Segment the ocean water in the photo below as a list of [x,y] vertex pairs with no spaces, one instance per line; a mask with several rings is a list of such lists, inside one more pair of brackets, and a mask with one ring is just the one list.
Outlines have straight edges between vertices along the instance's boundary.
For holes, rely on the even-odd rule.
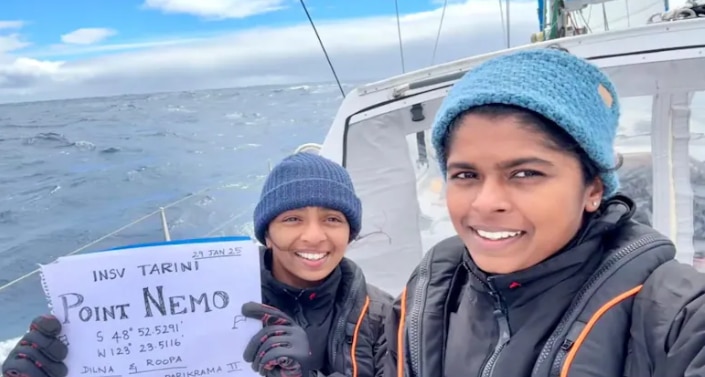
[[[250,234],[251,215],[270,161],[276,162],[303,143],[322,142],[342,99],[336,85],[302,85],[293,87],[268,87],[126,96],[4,105],[0,108],[0,286],[84,245],[171,202],[183,200],[165,210],[173,239],[233,234]],[[37,273],[0,292],[0,361],[23,333],[32,318],[48,311]],[[164,239],[159,216],[154,215],[83,250],[92,251],[122,245]]]

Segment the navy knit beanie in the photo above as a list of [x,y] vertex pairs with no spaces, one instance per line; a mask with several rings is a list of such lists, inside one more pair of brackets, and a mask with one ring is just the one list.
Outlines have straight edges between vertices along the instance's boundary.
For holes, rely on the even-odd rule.
[[574,138],[592,160],[603,172],[600,176],[605,187],[605,198],[613,196],[619,188],[618,176],[614,170],[616,163],[613,147],[619,120],[620,108],[616,91],[612,83],[604,73],[587,61],[559,49],[548,48],[516,52],[486,61],[468,72],[453,87],[437,112],[432,132],[432,142],[440,163],[442,174],[446,177],[445,145],[446,135],[452,122],[465,111],[478,106],[494,104],[514,105],[541,114],[561,127]]
[[265,235],[268,227],[272,220],[284,212],[295,209],[312,206],[328,208],[342,212],[348,221],[350,228],[350,240],[355,239],[360,232],[362,217],[362,207],[361,202],[355,193],[351,178],[346,170],[340,165],[323,157],[311,153],[301,152],[286,158],[273,168],[266,180],[262,189],[260,200],[254,211],[254,220],[255,236],[261,243],[265,245]]

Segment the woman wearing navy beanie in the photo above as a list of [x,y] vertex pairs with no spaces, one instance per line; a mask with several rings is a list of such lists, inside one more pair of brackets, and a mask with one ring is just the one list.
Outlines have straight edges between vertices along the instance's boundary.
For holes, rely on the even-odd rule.
[[[358,236],[361,228],[362,207],[347,171],[341,166],[320,156],[300,152],[286,158],[274,168],[266,180],[254,216],[256,238],[264,245],[261,250],[263,304],[251,302],[243,305],[242,314],[263,321],[263,329],[251,339],[244,352],[244,359],[263,377],[382,377],[386,347],[383,328],[383,314],[391,310],[392,296],[366,283],[362,271],[344,256],[348,244]],[[56,338],[62,328],[55,316],[36,318],[29,330],[2,365],[3,377],[65,377],[69,373],[63,361],[68,351],[66,346]]]
[[264,185],[259,202],[254,211],[255,236],[263,245],[262,276],[263,304],[250,303],[243,305],[243,315],[264,321],[265,327],[253,337],[243,356],[261,374],[268,377],[329,376],[373,377],[382,375],[386,347],[383,328],[384,314],[391,310],[392,296],[367,283],[360,268],[344,256],[348,244],[357,238],[361,229],[362,207],[347,171],[341,166],[323,157],[309,153],[299,153],[288,157],[273,168]]
[[631,199],[618,193],[618,160],[613,149],[620,113],[617,92],[607,76],[592,64],[565,51],[550,48],[516,52],[486,61],[467,73],[452,89],[437,113],[432,132],[433,145],[446,178],[446,204],[457,235],[434,245],[413,273],[387,320],[388,354],[387,360],[388,376],[409,377],[479,376],[484,377],[628,377],[705,376],[705,275],[675,260],[675,247],[670,240],[653,229],[631,220],[636,207]]

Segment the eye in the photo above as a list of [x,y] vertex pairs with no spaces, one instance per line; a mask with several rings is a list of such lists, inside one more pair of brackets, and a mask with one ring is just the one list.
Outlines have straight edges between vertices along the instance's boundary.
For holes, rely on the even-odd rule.
[[525,179],[523,178],[529,178],[540,177],[544,176],[544,174],[540,172],[533,170],[520,170],[522,171],[518,171],[513,174],[513,177]]
[[290,216],[282,219],[281,221],[287,223],[292,223],[301,220],[298,217]]
[[339,217],[335,216],[328,216],[326,220],[330,222],[339,223],[344,223],[345,221]]
[[473,179],[477,178],[477,174],[472,172],[460,172],[458,173],[452,174],[450,178],[453,180],[458,180]]

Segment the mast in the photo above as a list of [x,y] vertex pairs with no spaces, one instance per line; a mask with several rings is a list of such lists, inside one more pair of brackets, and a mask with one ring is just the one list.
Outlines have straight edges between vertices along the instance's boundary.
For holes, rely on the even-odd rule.
[[[587,28],[578,26],[575,22],[575,16],[571,23],[571,14],[579,12],[591,5],[603,4],[612,0],[538,0],[539,26],[541,31],[531,35],[531,43],[562,38],[568,36],[587,34]],[[664,0],[667,6],[669,0]]]
[[538,15],[539,27],[539,31],[543,31],[545,27],[546,11],[546,3],[550,0],[538,0],[538,6],[537,11]]

